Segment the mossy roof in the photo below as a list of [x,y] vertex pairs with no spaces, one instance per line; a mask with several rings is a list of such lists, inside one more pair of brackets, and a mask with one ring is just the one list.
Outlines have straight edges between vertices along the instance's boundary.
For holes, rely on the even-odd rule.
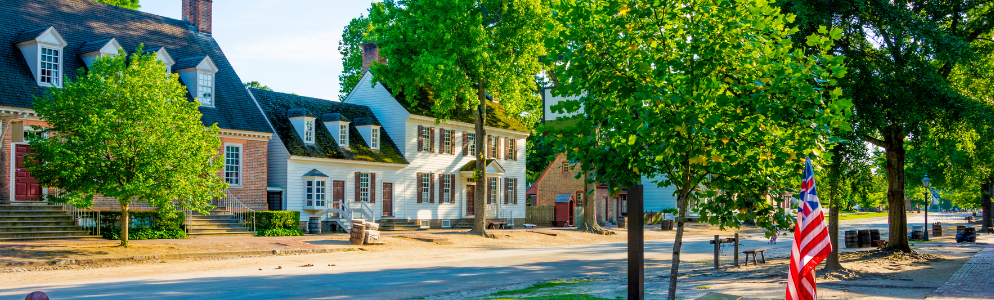
[[[476,160],[472,160],[459,169],[461,170],[459,171],[476,171]],[[485,160],[485,166],[488,166],[496,160],[493,159],[489,159]]]
[[322,99],[250,88],[251,92],[258,102],[286,148],[291,155],[299,156],[401,164],[409,163],[386,131],[381,131],[380,150],[370,149],[353,123],[349,125],[349,146],[346,150],[338,146],[331,134],[322,122],[315,122],[315,143],[311,145],[305,144],[291,123],[288,117],[288,111],[298,109],[305,109],[308,115],[319,116],[331,113],[338,113],[348,119],[369,118],[375,122],[375,117],[370,109],[365,106],[343,103]]

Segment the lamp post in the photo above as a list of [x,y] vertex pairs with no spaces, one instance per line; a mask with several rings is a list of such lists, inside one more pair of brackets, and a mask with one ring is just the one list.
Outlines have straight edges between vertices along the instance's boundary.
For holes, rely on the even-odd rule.
[[923,241],[929,241],[928,234],[928,212],[930,201],[929,196],[929,191],[928,189],[930,184],[930,180],[927,175],[921,180],[923,184],[926,189],[925,194],[925,199],[926,203],[925,208],[925,223],[923,229]]

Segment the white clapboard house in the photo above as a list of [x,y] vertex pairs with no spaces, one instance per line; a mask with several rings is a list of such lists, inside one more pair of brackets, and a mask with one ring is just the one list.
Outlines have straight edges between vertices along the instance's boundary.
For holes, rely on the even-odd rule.
[[[344,102],[332,101],[256,89],[250,90],[278,137],[271,140],[268,153],[270,199],[277,199],[283,209],[301,211],[301,222],[321,221],[325,231],[350,226],[350,218],[361,218],[382,223],[381,230],[436,228],[472,228],[474,201],[486,201],[489,218],[520,224],[525,216],[525,140],[528,131],[521,123],[505,114],[499,103],[489,101],[487,132],[485,149],[475,149],[472,119],[459,113],[448,121],[437,124],[429,109],[414,107],[405,100],[396,98],[381,84],[371,85],[372,75],[367,72]],[[475,151],[485,151],[487,159],[487,181],[480,183],[473,181]],[[474,197],[475,184],[488,184],[489,198]]]

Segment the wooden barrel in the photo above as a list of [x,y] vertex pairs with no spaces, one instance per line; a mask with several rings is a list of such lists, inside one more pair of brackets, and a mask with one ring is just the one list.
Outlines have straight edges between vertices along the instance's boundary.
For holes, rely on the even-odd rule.
[[365,226],[362,224],[353,224],[350,234],[350,243],[354,245],[363,245],[365,241]]
[[848,230],[850,231],[845,231],[845,242],[846,248],[857,248],[858,246],[858,240],[857,231],[853,230]]
[[870,247],[872,246],[872,242],[870,238],[870,231],[868,230],[858,230],[857,234],[859,238],[858,246],[861,247]]
[[935,237],[939,237],[942,236],[942,230],[941,223],[937,222],[938,223],[934,223],[932,227],[933,234],[931,234]]
[[962,234],[964,231],[966,227],[965,225],[958,225],[957,228],[957,234]]
[[321,217],[311,217],[309,218],[308,227],[308,233],[313,234],[317,234],[321,233],[320,218]]
[[967,242],[976,242],[976,230],[974,227],[970,226],[971,227],[966,227],[964,230],[963,236],[963,240]]
[[876,240],[880,240],[880,233],[878,229],[871,229],[870,232],[870,237],[871,241]]

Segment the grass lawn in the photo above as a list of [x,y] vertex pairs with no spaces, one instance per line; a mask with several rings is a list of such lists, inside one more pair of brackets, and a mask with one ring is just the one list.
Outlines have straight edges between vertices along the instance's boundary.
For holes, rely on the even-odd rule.
[[576,279],[572,280],[567,280],[543,282],[522,289],[514,290],[501,291],[491,294],[488,298],[497,300],[510,299],[547,300],[570,300],[574,299],[583,300],[608,300],[610,299],[583,294],[572,293],[571,288],[583,283],[592,281],[592,279]]
[[[885,217],[889,215],[885,211],[880,213],[866,213],[844,214],[839,214],[839,221],[859,219]],[[830,217],[826,214],[825,218],[827,221]]]

